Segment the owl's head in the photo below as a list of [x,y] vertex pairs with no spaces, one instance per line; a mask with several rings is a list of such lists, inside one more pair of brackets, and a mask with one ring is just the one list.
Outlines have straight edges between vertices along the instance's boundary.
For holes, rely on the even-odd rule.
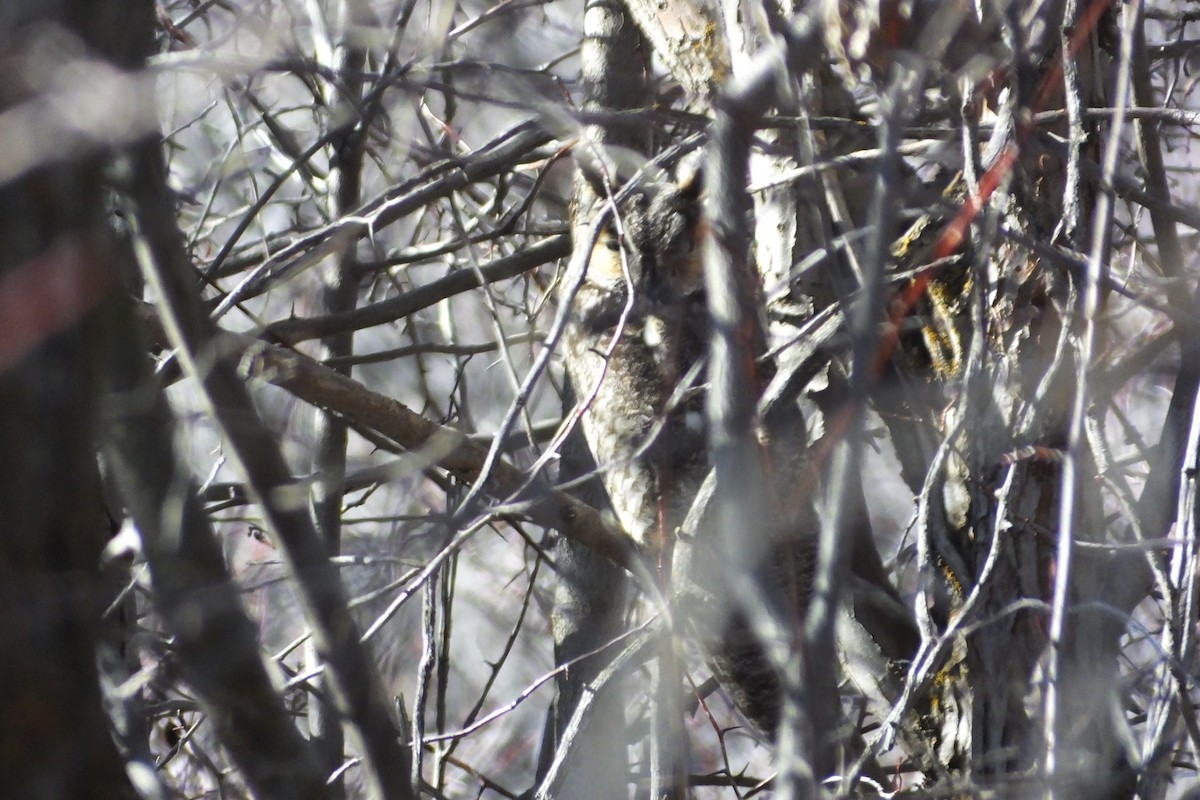
[[[606,218],[592,251],[587,269],[587,282],[596,287],[620,293],[631,286],[636,294],[656,302],[687,296],[701,288],[703,275],[701,248],[703,221],[701,206],[702,174],[698,168],[680,169],[675,178],[641,184],[626,191],[613,190],[619,202]],[[606,184],[585,168],[582,173],[599,197],[607,196]]]

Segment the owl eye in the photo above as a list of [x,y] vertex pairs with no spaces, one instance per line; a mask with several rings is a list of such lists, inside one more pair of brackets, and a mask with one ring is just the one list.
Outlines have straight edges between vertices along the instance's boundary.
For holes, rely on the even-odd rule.
[[671,242],[671,251],[676,254],[690,254],[695,248],[695,240],[692,235],[685,233]]
[[623,282],[625,274],[624,261],[621,254],[621,247],[620,238],[610,231],[605,230],[601,232],[592,251],[588,269],[588,273],[592,280],[601,283]]
[[682,212],[674,212],[669,223],[667,240],[667,251],[673,255],[685,255],[691,253],[696,247],[696,238],[692,220]]
[[673,289],[684,295],[689,295],[701,288],[703,281],[703,265],[700,256],[701,231],[703,224],[697,213],[676,209],[668,217],[667,227],[663,239],[664,244],[660,256]]

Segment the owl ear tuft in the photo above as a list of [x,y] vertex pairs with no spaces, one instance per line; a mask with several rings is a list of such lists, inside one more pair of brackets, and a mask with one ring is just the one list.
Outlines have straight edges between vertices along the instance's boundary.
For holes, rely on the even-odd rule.
[[598,198],[606,197],[609,191],[616,192],[619,186],[618,180],[613,170],[595,152],[587,151],[576,155],[576,164],[580,175]]
[[581,175],[597,197],[606,198],[610,192],[615,195],[630,179],[646,168],[647,160],[643,154],[628,148],[611,145],[602,145],[592,142],[577,144],[574,153],[575,161]]
[[704,177],[703,150],[682,159],[675,168],[675,178],[677,187],[681,195],[691,200],[698,200],[704,191]]

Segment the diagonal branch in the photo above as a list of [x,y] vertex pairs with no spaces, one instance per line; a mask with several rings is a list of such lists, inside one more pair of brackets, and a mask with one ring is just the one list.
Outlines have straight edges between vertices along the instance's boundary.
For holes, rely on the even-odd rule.
[[196,381],[200,401],[223,434],[226,455],[244,478],[249,496],[261,507],[268,526],[280,547],[297,598],[313,633],[313,641],[328,671],[329,687],[338,711],[358,737],[364,778],[373,796],[384,798],[414,798],[409,772],[410,759],[384,698],[384,693],[349,614],[347,600],[338,571],[307,510],[302,487],[298,486],[281,454],[276,436],[263,424],[233,363],[214,346],[216,329],[204,311],[165,188],[165,166],[157,150],[140,164],[142,174],[133,182],[132,199],[135,209],[131,223],[140,227],[134,246],[144,278],[157,298],[166,331],[187,374]]
[[475,182],[494,176],[530,159],[532,153],[552,139],[540,125],[530,122],[517,126],[468,156],[444,161],[430,168],[422,177],[425,181],[414,186],[402,186],[400,192],[367,203],[352,213],[297,239],[254,270],[220,301],[213,313],[213,318],[217,319],[239,302],[262,293],[272,286],[320,263],[324,258],[434,202]]
[[[371,391],[358,382],[297,352],[264,343],[250,336],[221,331],[219,348],[230,361],[241,359],[251,372],[306,402],[338,412],[354,424],[381,433],[409,451],[433,453],[430,466],[441,467],[466,482],[474,482],[485,465],[489,448],[458,430],[431,421],[396,400]],[[606,522],[597,509],[544,483],[529,486],[528,474],[504,460],[493,464],[487,489],[489,495],[506,503],[506,510],[524,513],[536,524],[555,529],[572,540],[587,546],[619,566],[629,567],[638,559],[636,544],[623,532]],[[157,345],[167,344],[167,335],[157,314],[148,307],[142,307],[142,317]]]
[[512,278],[571,254],[570,236],[563,233],[482,266],[477,270],[461,269],[401,295],[340,313],[331,313],[318,317],[285,319],[266,328],[268,336],[293,345],[306,340],[390,323],[454,296],[477,288],[482,285]]
[[162,392],[153,386],[136,330],[110,303],[103,316],[104,324],[96,373],[103,383],[105,409],[100,435],[105,466],[138,529],[153,583],[154,603],[171,631],[181,674],[197,694],[222,743],[256,797],[325,799],[325,777],[310,746],[301,736],[279,696],[260,657],[255,629],[243,610],[238,590],[227,572],[222,553],[185,467],[173,451],[172,434],[175,422]]

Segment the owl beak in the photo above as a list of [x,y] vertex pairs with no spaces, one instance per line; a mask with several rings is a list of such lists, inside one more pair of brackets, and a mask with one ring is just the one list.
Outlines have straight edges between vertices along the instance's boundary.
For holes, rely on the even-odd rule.
[[674,277],[674,281],[679,292],[683,295],[692,295],[703,287],[703,264],[699,253],[693,253],[686,257],[679,259],[677,264],[672,265],[671,273]]

